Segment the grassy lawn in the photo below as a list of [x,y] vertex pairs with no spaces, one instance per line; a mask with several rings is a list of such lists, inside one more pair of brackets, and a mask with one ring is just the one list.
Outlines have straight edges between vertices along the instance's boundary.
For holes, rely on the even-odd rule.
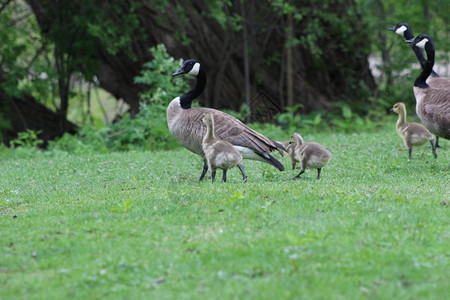
[[[198,182],[202,164],[199,158],[183,149],[167,152],[136,152],[93,155],[49,157],[42,155],[29,159],[2,158],[0,164],[0,299],[445,299],[448,295],[450,244],[449,208],[450,202],[450,143],[442,139],[437,160],[433,159],[429,145],[414,148],[412,161],[407,161],[407,151],[394,130],[394,121],[388,129],[359,134],[329,133],[302,136],[306,141],[318,141],[333,153],[333,158],[323,170],[321,180],[316,181],[316,170],[307,170],[300,180],[290,180],[299,170],[279,172],[270,165],[245,160],[248,183],[242,183],[239,169],[229,170],[227,183],[205,181]],[[289,159],[281,159],[286,167],[290,167]]]

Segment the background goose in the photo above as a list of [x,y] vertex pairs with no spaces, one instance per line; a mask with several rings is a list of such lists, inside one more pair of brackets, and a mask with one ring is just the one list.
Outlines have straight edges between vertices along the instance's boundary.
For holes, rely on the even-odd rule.
[[238,166],[242,174],[244,182],[247,180],[242,163],[242,156],[233,146],[233,145],[226,141],[218,139],[215,135],[214,130],[214,119],[213,114],[209,113],[204,116],[202,120],[207,129],[202,144],[203,149],[208,166],[212,173],[212,181],[214,181],[216,173],[216,169],[219,168],[223,170],[223,174],[222,178],[225,183],[226,181],[226,174],[228,169]]
[[[426,82],[432,87],[445,88],[450,89],[450,78],[440,77],[433,69],[429,77],[428,77]],[[399,23],[395,26],[387,29],[393,31],[397,34],[403,36],[405,40],[409,40],[414,38],[414,36],[411,27],[406,23]],[[411,43],[411,47],[417,58],[422,68],[425,68],[426,60],[423,54],[421,49],[415,45],[416,44]]]
[[301,162],[301,172],[293,178],[300,178],[300,175],[304,173],[307,168],[312,168],[317,169],[318,173],[317,175],[317,179],[320,179],[321,169],[328,163],[331,158],[331,153],[318,143],[312,142],[305,143],[302,138],[300,134],[294,133],[291,138],[287,147],[287,153],[288,153],[292,163],[292,169],[294,170],[297,162]]
[[435,51],[432,39],[427,34],[421,34],[413,39],[404,41],[407,43],[411,43],[426,50],[427,55],[427,59],[423,70],[414,83],[414,93],[416,100],[416,112],[419,117],[427,129],[432,133],[439,137],[450,139],[450,89],[443,89],[431,87],[426,83],[426,79],[430,76],[434,62],[434,57]]
[[416,123],[410,122],[406,122],[406,109],[404,103],[400,102],[393,105],[391,110],[399,115],[396,125],[396,130],[397,132],[403,140],[405,145],[409,151],[409,159],[411,158],[412,150],[412,146],[420,146],[430,141],[432,147],[432,151],[435,158],[437,158],[437,155],[435,151],[435,147],[433,141],[433,136],[423,125]]
[[187,149],[200,156],[204,159],[204,165],[200,180],[203,179],[208,169],[208,167],[202,147],[202,141],[206,131],[206,127],[202,120],[203,116],[209,112],[213,115],[215,123],[215,133],[218,138],[227,141],[232,144],[235,149],[240,152],[243,158],[261,161],[272,165],[281,171],[285,169],[279,161],[269,154],[273,150],[283,151],[282,146],[261,134],[251,129],[242,122],[229,114],[211,108],[191,107],[192,101],[198,97],[204,90],[206,83],[206,75],[204,70],[200,63],[194,59],[190,59],[185,61],[182,65],[172,76],[187,74],[197,76],[197,82],[194,88],[183,95],[172,100],[168,106],[167,111],[167,121],[169,129],[173,136]]

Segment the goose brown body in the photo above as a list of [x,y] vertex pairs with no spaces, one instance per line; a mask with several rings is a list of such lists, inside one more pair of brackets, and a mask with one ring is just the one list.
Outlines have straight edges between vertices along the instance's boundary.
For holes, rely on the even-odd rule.
[[426,88],[414,87],[414,93],[416,100],[416,112],[419,117],[428,130],[435,135],[446,139],[450,139],[450,90],[433,88],[431,87]]
[[[202,141],[206,131],[206,125],[201,121],[205,114],[211,113],[214,117],[215,133],[218,138],[227,141],[237,148],[246,159],[263,160],[264,153],[268,153],[280,147],[276,143],[263,135],[253,130],[239,120],[223,112],[209,108],[195,107],[188,109],[183,109],[180,107],[178,97],[169,104],[167,111],[167,120],[169,130],[176,139],[186,148],[192,152],[203,157]],[[259,155],[254,152],[261,153]]]
[[293,178],[300,178],[300,175],[305,172],[306,168],[310,168],[317,169],[318,171],[317,179],[320,179],[321,170],[330,160],[332,156],[331,153],[318,143],[312,142],[304,142],[300,134],[294,133],[291,138],[287,147],[287,153],[288,153],[292,163],[292,169],[295,169],[296,163],[300,162],[301,166],[301,170],[299,174]]
[[412,148],[414,146],[419,146],[423,145],[427,142],[430,142],[432,147],[432,151],[435,158],[437,158],[433,141],[433,136],[427,128],[420,124],[412,122],[406,122],[406,117],[407,115],[405,106],[403,102],[398,102],[393,106],[392,110],[399,115],[398,119],[396,123],[396,130],[399,135],[403,140],[405,145],[409,151],[409,158],[411,158]]
[[449,89],[450,91],[450,78],[442,77],[437,77],[429,76],[426,82],[430,85],[430,87],[434,88]]

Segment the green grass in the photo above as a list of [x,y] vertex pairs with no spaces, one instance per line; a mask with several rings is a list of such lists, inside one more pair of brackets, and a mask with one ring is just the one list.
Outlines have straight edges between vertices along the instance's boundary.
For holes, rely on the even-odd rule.
[[[319,142],[332,152],[333,158],[323,170],[321,180],[316,181],[316,170],[307,170],[300,180],[290,180],[299,170],[280,173],[268,164],[245,161],[248,183],[242,183],[239,169],[229,170],[227,183],[205,181],[198,182],[202,164],[199,158],[184,149],[167,152],[138,152],[56,157],[41,155],[28,159],[3,158],[0,162],[0,299],[445,299],[448,295],[450,244],[449,208],[450,196],[450,143],[442,139],[438,160],[433,160],[429,145],[413,149],[413,159],[409,161],[401,140],[391,125],[389,129],[359,134],[327,133],[303,136],[305,140]],[[281,159],[286,167],[290,166],[288,159]]]

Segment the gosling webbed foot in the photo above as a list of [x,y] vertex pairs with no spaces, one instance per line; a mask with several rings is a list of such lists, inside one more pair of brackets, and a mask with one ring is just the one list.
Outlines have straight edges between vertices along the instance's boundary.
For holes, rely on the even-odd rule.
[[299,174],[292,178],[293,179],[300,179],[300,177],[305,171],[305,169],[302,169]]

